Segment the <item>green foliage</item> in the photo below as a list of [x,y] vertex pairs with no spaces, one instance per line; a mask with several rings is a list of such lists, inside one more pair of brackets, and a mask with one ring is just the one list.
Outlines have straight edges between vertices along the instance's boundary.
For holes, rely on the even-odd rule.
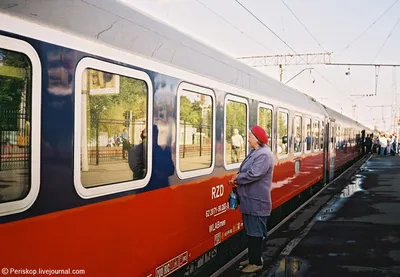
[[268,109],[264,108],[260,108],[259,113],[259,126],[261,126],[266,132],[269,137],[271,136],[272,117],[272,111]]
[[[235,128],[239,130],[239,134],[243,136],[248,132],[246,130],[247,126],[246,105],[242,103],[233,102],[229,100],[226,106],[226,138],[229,142],[233,133],[233,131]],[[246,140],[246,138],[243,139]]]
[[107,132],[111,138],[112,137],[121,134],[124,127],[124,111],[132,111],[132,119],[133,121],[146,118],[147,101],[147,87],[145,82],[131,78],[120,76],[120,90],[119,94],[93,95],[89,95],[88,100],[88,116],[90,124],[90,132],[89,130],[90,137],[95,138],[95,135],[97,123],[99,120],[99,132]]
[[21,95],[24,89],[24,80],[22,79],[0,76],[0,106],[10,109],[19,109],[19,107],[21,100]]
[[[0,105],[3,109],[7,108],[9,110],[19,110],[20,106],[22,93],[25,88],[25,75],[29,79],[30,68],[30,64],[28,58],[23,54],[11,51],[0,49],[0,55],[2,58],[2,66],[0,66]],[[29,97],[29,85],[26,91]]]
[[285,113],[279,112],[278,130],[279,132],[278,139],[281,140],[283,136],[288,136],[288,115]]

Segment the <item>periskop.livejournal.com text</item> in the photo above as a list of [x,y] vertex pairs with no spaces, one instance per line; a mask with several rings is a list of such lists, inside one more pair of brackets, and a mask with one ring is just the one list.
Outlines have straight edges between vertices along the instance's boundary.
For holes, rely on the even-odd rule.
[[35,269],[21,268],[3,267],[1,270],[1,274],[4,276],[8,275],[12,276],[13,275],[30,275],[34,276],[36,275],[41,276],[46,275],[44,276],[59,275],[83,275],[85,274],[85,270],[81,269],[69,269],[71,268],[63,269],[51,269],[39,268]]

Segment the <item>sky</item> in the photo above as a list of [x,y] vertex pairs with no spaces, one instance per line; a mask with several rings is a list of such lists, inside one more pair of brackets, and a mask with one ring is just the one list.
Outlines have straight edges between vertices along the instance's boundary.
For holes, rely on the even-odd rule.
[[[400,64],[400,0],[394,0],[267,0],[123,0],[135,8],[151,15],[196,39],[234,58],[245,56],[331,52],[331,63],[367,63]],[[301,73],[287,84],[288,85],[312,96],[324,104],[371,127],[376,125],[378,129],[390,131],[392,127],[392,104],[398,91],[394,88],[400,87],[400,68],[384,67],[339,66],[319,64],[309,65],[289,65],[283,67],[283,83],[289,80],[297,74]],[[274,66],[256,68],[279,81],[279,68]],[[359,96],[365,94],[374,94],[378,96],[368,97]],[[254,14],[262,23],[250,14],[245,8]],[[376,89],[376,73],[378,74]],[[301,71],[306,68],[313,69]]]

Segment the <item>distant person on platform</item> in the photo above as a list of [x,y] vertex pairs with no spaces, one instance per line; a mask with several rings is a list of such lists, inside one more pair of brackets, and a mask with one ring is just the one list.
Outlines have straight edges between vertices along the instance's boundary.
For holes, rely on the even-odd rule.
[[238,129],[235,128],[233,131],[233,136],[231,137],[232,143],[232,158],[231,156],[232,163],[238,163],[240,160],[241,153],[243,148],[244,142],[243,138],[239,133]]
[[274,160],[272,152],[268,145],[268,137],[264,129],[259,126],[253,126],[250,131],[248,137],[249,144],[252,149],[241,165],[238,173],[233,176],[229,183],[236,188],[240,204],[240,209],[243,218],[244,228],[248,238],[248,255],[249,259],[239,264],[246,267],[242,269],[242,273],[253,273],[262,270],[263,266],[262,253],[263,238],[267,238],[267,221],[272,209],[271,190],[274,165]]

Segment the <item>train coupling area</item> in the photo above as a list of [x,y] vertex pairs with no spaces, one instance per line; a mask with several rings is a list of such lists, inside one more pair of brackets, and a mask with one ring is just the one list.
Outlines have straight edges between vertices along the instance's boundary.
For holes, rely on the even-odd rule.
[[327,185],[313,198],[297,210],[281,225],[275,230],[271,230],[263,246],[264,250],[263,255],[264,266],[260,272],[249,274],[241,273],[240,262],[246,259],[246,255],[241,255],[212,275],[212,277],[260,276],[271,277],[297,277],[302,276],[331,277],[357,277],[400,276],[400,156],[381,156],[374,154],[364,158],[357,162],[331,183]]

